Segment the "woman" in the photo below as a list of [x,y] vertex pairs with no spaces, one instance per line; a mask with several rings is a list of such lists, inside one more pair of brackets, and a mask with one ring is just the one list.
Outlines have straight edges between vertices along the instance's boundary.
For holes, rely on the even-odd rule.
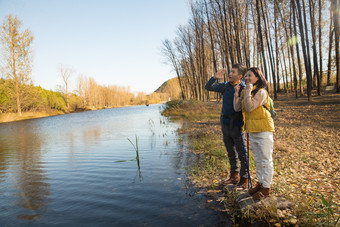
[[239,86],[235,87],[234,100],[234,107],[235,111],[239,111],[242,109],[245,121],[245,129],[249,135],[251,145],[256,164],[256,171],[258,182],[254,188],[249,189],[248,193],[254,197],[252,198],[259,200],[264,197],[269,196],[270,192],[270,187],[273,176],[273,162],[272,158],[273,148],[273,141],[274,123],[270,113],[264,106],[265,105],[269,110],[270,106],[269,96],[265,88],[267,87],[267,82],[261,70],[254,67],[249,69],[245,75],[246,88],[241,93],[241,97],[239,97]]

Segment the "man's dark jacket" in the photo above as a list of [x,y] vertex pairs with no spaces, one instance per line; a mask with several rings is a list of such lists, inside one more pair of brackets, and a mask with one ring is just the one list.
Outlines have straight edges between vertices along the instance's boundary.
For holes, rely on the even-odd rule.
[[[238,112],[235,111],[233,106],[234,98],[234,86],[233,86],[228,82],[222,83],[218,83],[214,84],[216,80],[214,77],[210,77],[212,78],[206,83],[205,88],[206,90],[211,91],[222,93],[223,97],[223,101],[221,115],[221,122],[225,125],[230,125],[230,127],[238,126],[242,126],[243,124],[243,120],[242,111]],[[245,87],[245,85],[243,81],[241,81],[240,86],[241,86],[240,91]]]

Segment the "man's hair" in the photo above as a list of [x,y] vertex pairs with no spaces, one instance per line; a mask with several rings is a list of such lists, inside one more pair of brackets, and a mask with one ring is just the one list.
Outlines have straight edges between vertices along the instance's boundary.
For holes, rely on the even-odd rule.
[[247,71],[247,67],[245,65],[241,64],[233,64],[232,67],[233,68],[237,69],[239,74],[243,75],[241,76],[243,77]]

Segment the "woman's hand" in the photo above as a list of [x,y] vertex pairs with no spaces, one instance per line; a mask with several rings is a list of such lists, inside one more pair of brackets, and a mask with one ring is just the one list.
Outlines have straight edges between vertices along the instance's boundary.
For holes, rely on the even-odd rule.
[[247,83],[245,89],[248,90],[250,90],[251,91],[253,87],[253,84],[248,83],[248,85]]
[[224,77],[222,76],[226,73],[226,69],[222,69],[218,71],[214,76],[215,79],[223,79]]

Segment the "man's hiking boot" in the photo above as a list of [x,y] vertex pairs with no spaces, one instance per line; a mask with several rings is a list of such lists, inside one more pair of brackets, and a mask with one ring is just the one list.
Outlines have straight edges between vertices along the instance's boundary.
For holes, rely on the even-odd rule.
[[235,189],[237,191],[242,191],[248,188],[248,178],[241,177],[240,180],[237,185]]
[[261,183],[257,183],[255,187],[249,189],[248,192],[251,196],[252,195],[259,191],[262,187],[262,184]]
[[253,199],[257,200],[261,200],[261,199],[266,197],[270,195],[270,188],[267,188],[261,187],[261,189],[254,194],[253,195]]
[[231,172],[231,175],[229,179],[223,182],[223,184],[227,185],[228,184],[236,184],[240,181],[240,177],[238,172]]

